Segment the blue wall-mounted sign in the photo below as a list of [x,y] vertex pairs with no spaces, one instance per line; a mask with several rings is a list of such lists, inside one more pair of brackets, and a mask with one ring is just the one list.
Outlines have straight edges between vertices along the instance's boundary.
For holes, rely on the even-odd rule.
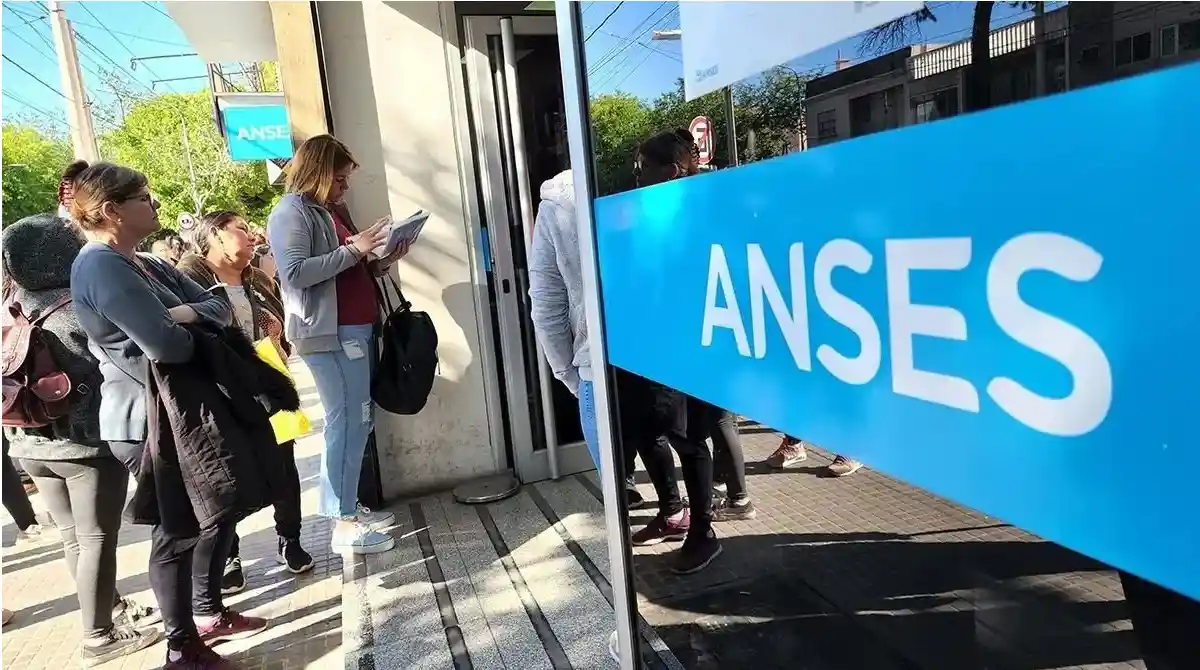
[[1191,65],[926,125],[910,127],[597,200],[596,216],[606,331],[611,362],[831,449],[1118,567],[1200,599],[1200,425],[1196,421],[1200,396],[1200,232],[1194,220],[1200,147],[1200,65]]
[[255,105],[251,106],[227,106],[222,111],[223,124],[230,156],[234,161],[251,161],[273,159],[287,159],[292,157],[293,153],[291,130],[286,107],[282,105]]

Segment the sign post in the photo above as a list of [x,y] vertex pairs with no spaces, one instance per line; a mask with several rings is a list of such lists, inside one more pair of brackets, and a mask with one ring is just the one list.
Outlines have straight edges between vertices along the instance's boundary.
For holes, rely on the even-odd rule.
[[714,151],[713,128],[711,120],[707,117],[703,116],[698,116],[693,119],[689,125],[689,130],[699,150],[699,165],[706,166],[710,164],[712,160]]

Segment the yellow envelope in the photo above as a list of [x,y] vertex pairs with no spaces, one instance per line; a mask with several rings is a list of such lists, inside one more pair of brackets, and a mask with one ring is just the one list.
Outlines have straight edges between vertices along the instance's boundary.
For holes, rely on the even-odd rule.
[[[281,411],[274,414],[270,419],[278,444],[282,444],[296,439],[310,432],[312,428],[310,420],[302,411]],[[284,362],[276,345],[268,338],[264,338],[255,344],[256,352],[261,359],[291,379],[292,375]]]

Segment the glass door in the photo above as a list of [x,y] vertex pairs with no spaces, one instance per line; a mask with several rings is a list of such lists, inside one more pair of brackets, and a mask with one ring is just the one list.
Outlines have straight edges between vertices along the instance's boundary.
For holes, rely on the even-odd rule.
[[517,476],[524,482],[553,478],[593,468],[581,434],[576,400],[565,387],[554,379],[535,336],[530,318],[528,260],[541,184],[569,167],[555,21],[552,16],[475,16],[464,18],[465,63],[472,116],[475,155],[490,268],[502,394],[505,400],[508,447]]

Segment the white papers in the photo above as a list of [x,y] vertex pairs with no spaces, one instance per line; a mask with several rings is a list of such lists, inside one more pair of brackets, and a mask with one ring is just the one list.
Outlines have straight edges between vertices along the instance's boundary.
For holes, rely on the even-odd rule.
[[864,2],[853,1],[773,2],[693,1],[679,2],[686,99],[691,100],[820,49],[904,15],[920,10],[926,3],[907,0]]
[[416,241],[430,214],[421,209],[402,221],[389,223],[383,228],[389,233],[385,242],[372,250],[371,254],[376,257],[383,258],[395,252],[403,242],[411,243]]

